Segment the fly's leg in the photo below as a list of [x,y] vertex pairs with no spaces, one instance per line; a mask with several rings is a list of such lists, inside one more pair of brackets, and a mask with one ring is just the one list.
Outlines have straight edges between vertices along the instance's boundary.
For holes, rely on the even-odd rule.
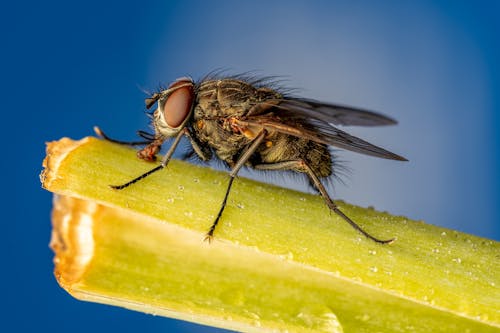
[[185,135],[187,131],[185,128],[179,132],[175,138],[175,139],[171,146],[163,158],[161,164],[154,168],[133,179],[126,183],[119,185],[110,185],[110,187],[114,189],[119,190],[123,189],[133,184],[162,169],[166,167],[172,156],[183,135]]
[[266,134],[266,130],[262,130],[254,139],[239,158],[229,174],[230,178],[222,204],[220,209],[215,220],[206,235],[204,240],[209,242],[213,239],[213,235],[216,227],[225,208],[232,184],[237,174],[241,168],[249,159],[253,154],[262,142]]
[[209,230],[205,236],[204,241],[212,242],[214,232],[216,227],[225,208],[230,190],[235,177],[231,175],[226,191],[221,207],[218,213],[216,218],[212,224]]
[[97,135],[108,141],[118,144],[132,146],[136,146],[145,145],[147,146],[137,152],[137,157],[144,160],[149,161],[156,161],[156,154],[159,152],[160,148],[164,141],[164,138],[157,138],[152,134],[148,133],[144,131],[138,131],[138,135],[145,139],[147,141],[122,141],[113,139],[106,135],[99,127],[95,126],[94,130]]
[[364,230],[356,223],[343,213],[333,201],[328,194],[325,188],[319,178],[305,161],[301,160],[295,160],[269,164],[263,164],[255,165],[254,168],[261,170],[294,170],[306,173],[313,184],[320,193],[329,209],[334,212],[352,226],[356,230],[368,238],[378,243],[384,244],[393,242],[395,239],[382,240],[373,236]]
[[149,144],[153,141],[155,140],[153,135],[149,133],[143,131],[139,131],[139,136],[143,137],[146,141],[122,141],[114,139],[111,138],[104,133],[98,126],[94,126],[94,132],[100,137],[101,137],[107,141],[123,145],[136,146],[145,145]]
[[185,135],[189,140],[194,151],[198,156],[201,160],[206,161],[210,160],[212,156],[211,151],[207,149],[203,149],[200,145],[199,143],[188,130],[186,130]]

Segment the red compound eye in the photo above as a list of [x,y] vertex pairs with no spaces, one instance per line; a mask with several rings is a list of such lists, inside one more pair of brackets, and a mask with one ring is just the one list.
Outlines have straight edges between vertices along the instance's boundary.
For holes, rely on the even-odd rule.
[[163,107],[164,118],[168,126],[172,128],[178,128],[186,119],[189,116],[194,98],[194,86],[192,81],[186,79],[182,79],[175,82],[168,87],[171,89],[180,86],[181,87],[173,91],[168,97]]

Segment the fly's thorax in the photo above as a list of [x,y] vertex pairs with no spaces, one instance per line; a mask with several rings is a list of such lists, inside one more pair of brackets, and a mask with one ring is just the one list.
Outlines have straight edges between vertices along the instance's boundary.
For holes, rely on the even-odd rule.
[[237,119],[244,119],[251,109],[265,101],[282,98],[282,95],[270,88],[254,86],[241,80],[229,78],[228,79],[212,80],[203,81],[198,85],[193,117],[193,128],[199,140],[211,147],[219,158],[231,165],[235,163],[243,150],[256,136],[262,128],[258,126],[240,126]]
[[243,82],[240,84],[234,80],[225,79],[223,80],[212,80],[203,82],[199,85],[197,95],[195,115],[195,119],[211,119],[221,117],[227,117],[242,116],[248,111],[250,102],[242,91],[242,90],[245,85]]
[[[203,144],[207,145],[214,151],[218,158],[224,161],[230,165],[234,165],[242,149],[252,141],[244,135],[235,133],[226,126],[223,119],[219,119],[199,118],[193,122],[192,127],[198,140]],[[200,107],[198,104],[195,108],[195,115]]]
[[200,108],[195,111],[195,119],[210,117],[237,117],[246,115],[254,106],[262,102],[273,99],[279,99],[283,97],[280,93],[270,88],[264,87],[256,87],[244,81],[236,79],[228,78],[229,79],[209,80],[200,83],[197,88],[197,98],[196,103]]
[[[197,88],[196,99],[197,111],[201,111],[208,110],[213,107],[215,102],[217,102],[217,81],[212,80],[210,81],[204,81],[199,84]],[[195,118],[197,117],[199,118],[204,116],[204,114],[197,114],[195,110]]]
[[155,94],[150,98],[146,99],[146,104],[149,109],[156,101],[158,106],[153,115],[153,123],[157,136],[164,137],[170,137],[174,136],[184,128],[192,116],[195,102],[195,95],[194,82],[188,78],[181,78],[172,83],[167,89],[159,93]]
[[217,98],[221,109],[225,114],[233,116],[242,116],[250,109],[255,99],[256,89],[247,83],[242,81],[231,79],[224,80],[220,80],[218,83]]

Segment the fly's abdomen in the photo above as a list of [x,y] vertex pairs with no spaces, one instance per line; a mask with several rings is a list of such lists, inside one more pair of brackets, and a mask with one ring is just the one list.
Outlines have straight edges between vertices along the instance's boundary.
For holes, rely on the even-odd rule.
[[[295,137],[279,133],[275,133],[270,135],[269,139],[262,144],[262,148],[258,152],[261,163],[269,164],[290,161],[296,161],[301,160],[305,161],[317,176],[322,177],[329,177],[332,173],[332,166],[331,156],[326,145],[318,143],[302,138]],[[299,172],[304,172],[304,170],[298,169],[293,170]]]

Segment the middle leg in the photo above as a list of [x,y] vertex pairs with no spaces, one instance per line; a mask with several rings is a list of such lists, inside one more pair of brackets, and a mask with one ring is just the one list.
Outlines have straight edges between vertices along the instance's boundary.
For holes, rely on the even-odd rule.
[[228,196],[233,182],[240,169],[241,169],[254,153],[262,142],[266,134],[266,130],[262,130],[247,147],[236,163],[231,170],[229,174],[230,178],[223,201],[216,218],[206,235],[204,240],[208,241],[210,242],[213,238],[214,231],[226,206]]

